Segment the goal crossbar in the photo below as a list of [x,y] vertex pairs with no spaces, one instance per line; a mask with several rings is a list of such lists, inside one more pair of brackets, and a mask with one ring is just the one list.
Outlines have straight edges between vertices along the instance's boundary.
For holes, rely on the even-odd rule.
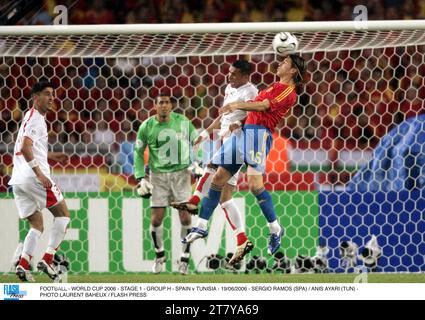
[[293,32],[316,32],[343,31],[347,32],[362,31],[379,31],[402,30],[425,30],[425,20],[377,20],[375,21],[337,21],[315,22],[268,22],[246,23],[200,23],[194,24],[190,23],[174,24],[133,24],[79,25],[28,26],[0,26],[0,36],[17,35],[27,36],[32,35],[117,35],[146,34],[172,34],[211,33],[239,33],[243,32],[252,33],[278,32],[282,31]]
[[273,53],[271,43],[275,33],[281,31],[294,32],[300,41],[299,52],[332,51],[348,49],[379,48],[402,46],[425,45],[425,20],[394,20],[392,21],[362,21],[294,22],[238,23],[161,24],[103,25],[69,25],[47,26],[0,26],[0,54],[4,56],[77,57],[129,57],[152,56],[187,56]]

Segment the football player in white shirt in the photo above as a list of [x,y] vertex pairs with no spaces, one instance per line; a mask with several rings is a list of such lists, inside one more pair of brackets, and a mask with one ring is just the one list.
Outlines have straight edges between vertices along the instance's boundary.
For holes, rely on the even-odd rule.
[[35,281],[30,272],[30,262],[36,250],[38,241],[43,231],[43,218],[41,210],[47,207],[54,217],[54,221],[50,235],[47,249],[42,259],[37,265],[38,270],[44,272],[52,279],[56,279],[58,274],[53,264],[54,254],[63,240],[70,220],[68,209],[61,192],[50,176],[50,170],[48,159],[64,164],[68,161],[68,156],[62,153],[48,152],[48,135],[45,117],[46,113],[52,110],[54,95],[53,85],[48,80],[42,80],[34,85],[32,89],[33,107],[25,115],[19,130],[14,149],[12,178],[8,184],[13,186],[13,194],[20,218],[29,221],[30,229],[25,239],[20,260],[16,268],[16,273],[21,281]]
[[[241,214],[235,204],[232,195],[235,190],[237,185],[239,172],[231,178],[223,189],[221,196],[220,203],[228,221],[237,238],[237,247],[235,253],[229,262],[230,265],[234,265],[243,259],[243,257],[253,249],[254,245],[246,236]],[[245,60],[236,60],[229,69],[228,80],[228,84],[225,90],[225,96],[223,105],[239,101],[252,101],[258,94],[258,89],[249,81],[251,70],[251,66],[249,62]],[[206,129],[202,132],[198,138],[194,141],[194,146],[209,138],[213,134],[214,130],[219,130],[218,135],[222,142],[228,139],[232,133],[237,135],[247,114],[246,111],[238,110],[225,114],[221,117],[216,118],[214,122]],[[197,214],[198,206],[203,197],[207,196],[216,168],[212,165],[208,165],[205,170],[203,175],[199,180],[196,187],[196,191],[189,201],[170,204],[174,207],[180,210],[186,210],[193,214]]]

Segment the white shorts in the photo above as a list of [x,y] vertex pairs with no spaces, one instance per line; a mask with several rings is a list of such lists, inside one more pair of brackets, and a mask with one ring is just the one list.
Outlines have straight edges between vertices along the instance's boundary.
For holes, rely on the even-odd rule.
[[45,208],[49,208],[54,206],[61,202],[64,198],[58,186],[50,179],[52,182],[52,188],[44,188],[42,184],[38,180],[32,183],[24,184],[13,185],[13,192],[15,201],[18,211],[19,215],[21,219],[26,219],[37,211],[40,211]]
[[191,177],[190,172],[186,169],[180,171],[168,173],[157,173],[151,172],[150,177],[150,181],[153,186],[151,201],[151,207],[169,207],[171,202],[179,202],[188,201],[192,194]]

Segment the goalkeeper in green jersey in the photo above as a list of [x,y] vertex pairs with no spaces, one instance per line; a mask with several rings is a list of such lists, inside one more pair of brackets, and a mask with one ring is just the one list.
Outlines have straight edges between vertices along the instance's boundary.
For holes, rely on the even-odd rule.
[[[166,259],[163,242],[163,222],[165,210],[173,201],[188,201],[192,194],[191,180],[191,174],[188,169],[192,163],[191,143],[197,137],[196,130],[192,124],[185,116],[172,112],[172,104],[170,95],[162,93],[158,95],[155,101],[155,109],[157,114],[144,121],[139,128],[134,153],[134,174],[139,183],[137,191],[140,196],[146,198],[151,197],[151,224],[150,231],[156,253],[156,258],[152,269],[154,273],[159,273],[163,270]],[[179,268],[180,274],[188,274],[188,267],[190,252],[190,244],[183,244]],[[181,224],[181,238],[183,239],[191,228],[191,215],[186,211],[178,211]],[[149,161],[150,177],[145,176],[144,152],[147,146],[149,150]]]

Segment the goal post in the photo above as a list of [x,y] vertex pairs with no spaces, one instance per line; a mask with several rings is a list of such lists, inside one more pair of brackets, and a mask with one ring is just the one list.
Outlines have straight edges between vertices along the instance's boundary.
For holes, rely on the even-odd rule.
[[[70,260],[70,271],[75,274],[98,272],[121,274],[129,272],[149,272],[155,255],[149,232],[149,201],[138,198],[135,193],[131,155],[136,133],[142,121],[153,114],[154,97],[163,90],[170,91],[175,101],[175,110],[186,115],[198,129],[205,128],[218,116],[218,108],[222,105],[228,67],[236,58],[247,58],[253,65],[251,81],[260,91],[275,81],[276,56],[272,50],[272,39],[277,31],[293,32],[299,40],[299,52],[307,61],[307,78],[298,101],[274,135],[274,144],[267,163],[266,188],[271,191],[280,223],[286,228],[281,250],[295,264],[299,255],[314,258],[320,245],[328,247],[328,268],[330,272],[345,272],[340,247],[344,241],[357,243],[359,258],[355,260],[358,266],[376,258],[379,272],[425,272],[425,221],[425,127],[424,122],[425,20],[402,21],[184,24],[138,25],[96,25],[0,27],[0,241],[0,272],[9,272],[11,258],[19,241],[23,240],[29,226],[18,220],[11,190],[7,183],[12,167],[13,146],[24,112],[31,106],[30,88],[39,78],[48,77],[55,85],[55,112],[48,115],[49,145],[53,151],[65,152],[71,156],[67,166],[53,165],[53,177],[65,193],[72,220],[61,250]],[[218,253],[223,255],[234,250],[235,242],[220,208],[213,217],[209,239],[193,245],[190,271],[208,272],[205,256]],[[235,199],[244,215],[247,233],[256,246],[252,254],[267,257],[267,226],[254,197],[248,192],[246,175],[242,173]],[[176,271],[180,247],[179,223],[176,214],[167,214],[165,221],[165,246],[168,258],[167,272]],[[374,235],[382,256],[362,258],[362,253]],[[47,242],[47,234],[40,240],[40,250]],[[51,222],[46,215],[46,231]],[[269,265],[273,265],[273,258],[267,258]]]

